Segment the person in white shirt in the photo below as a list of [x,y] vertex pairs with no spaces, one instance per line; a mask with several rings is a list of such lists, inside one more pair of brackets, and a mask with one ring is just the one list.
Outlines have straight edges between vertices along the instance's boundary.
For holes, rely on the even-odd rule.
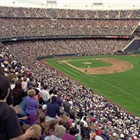
[[87,127],[88,127],[87,120],[86,121],[86,116],[83,116],[80,122],[83,122],[84,126]]
[[46,85],[44,85],[42,90],[40,91],[42,100],[43,100],[43,103],[47,105],[50,101],[50,95],[48,90],[48,86]]
[[21,83],[22,88],[24,92],[25,96],[27,95],[28,85],[27,77],[24,77],[22,82]]

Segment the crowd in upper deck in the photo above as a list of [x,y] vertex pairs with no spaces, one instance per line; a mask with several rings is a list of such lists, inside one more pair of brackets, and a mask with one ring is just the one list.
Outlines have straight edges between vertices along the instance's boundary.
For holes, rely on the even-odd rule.
[[5,7],[1,7],[0,10],[0,16],[5,17],[25,17],[30,18],[28,17],[36,18],[34,17],[39,18],[39,17],[42,18],[73,18],[77,19],[78,18],[91,19],[95,18],[93,19],[139,19],[140,17],[140,10],[82,10],[58,9],[48,9],[30,8],[21,8]]
[[97,11],[85,10],[87,11],[81,10],[73,10],[51,9],[47,9],[25,8],[19,8],[5,7],[1,7],[0,10],[0,23],[1,29],[0,34],[0,38],[14,37],[47,36],[68,36],[68,35],[72,36],[76,35],[91,36],[115,36],[113,35],[119,36],[132,35],[136,28],[137,28],[139,21],[140,10],[134,10],[122,11],[124,10],[116,11]]
[[109,36],[118,35],[116,36],[123,35],[132,35],[132,34],[138,25],[138,20],[76,20],[68,19],[70,20],[64,19],[59,19],[55,20],[47,19],[28,19],[0,18],[0,24],[1,28],[0,35],[1,38],[14,37],[42,36],[65,36],[69,35],[74,36],[78,35],[89,36]]

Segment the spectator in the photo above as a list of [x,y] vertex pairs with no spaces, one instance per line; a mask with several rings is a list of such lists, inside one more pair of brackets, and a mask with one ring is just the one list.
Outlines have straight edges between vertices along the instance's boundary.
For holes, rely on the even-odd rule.
[[35,133],[34,132],[33,128],[29,128],[25,133],[26,134],[22,134],[22,130],[21,130],[19,122],[17,116],[15,112],[12,108],[7,105],[6,100],[7,97],[9,93],[10,89],[10,85],[8,79],[4,76],[0,75],[0,105],[1,106],[0,109],[0,125],[1,123],[0,128],[0,139],[3,140],[10,140],[8,139],[15,140],[24,140],[28,138],[33,137],[31,136]]
[[[41,136],[41,127],[38,125],[36,124],[32,126],[34,130],[34,135],[32,136],[31,140],[44,140],[40,138]],[[30,125],[26,124],[24,124],[21,128],[23,132],[24,134],[29,127],[30,129]],[[30,139],[26,139],[26,140],[30,140]]]
[[105,140],[103,138],[95,133],[93,133],[92,136],[92,140]]
[[64,126],[60,125],[56,127],[55,130],[55,135],[51,135],[49,139],[50,140],[62,140],[62,139],[64,136],[66,132],[66,130]]
[[24,95],[27,96],[28,84],[27,78],[25,77],[24,77],[22,82],[21,83],[22,88],[24,92]]
[[62,124],[69,123],[68,121],[68,117],[64,112],[64,115],[63,113],[59,122],[59,124],[64,125]]
[[58,126],[58,120],[55,119],[47,121],[46,127],[44,132],[46,136],[45,139],[46,140],[48,140],[52,134],[53,135],[54,135],[56,126]]
[[22,120],[24,122],[25,120],[25,123],[29,124],[31,126],[34,124],[40,124],[41,128],[43,125],[44,127],[45,117],[44,113],[42,109],[38,109],[37,112],[37,114],[33,114],[26,116],[19,117],[19,121],[20,119],[22,123]]
[[44,85],[42,90],[40,91],[41,93],[41,97],[43,101],[44,102],[42,103],[47,105],[50,101],[50,96],[48,90],[48,85]]
[[28,97],[26,99],[26,113],[29,115],[33,115],[31,114],[36,115],[37,113],[37,111],[39,107],[38,103],[34,98],[35,94],[36,96],[36,91],[34,89],[30,89],[30,91],[29,89],[27,93]]
[[69,114],[70,114],[71,104],[69,103],[70,99],[70,96],[69,96],[65,99],[67,100],[63,102],[64,111],[68,113]]
[[56,103],[57,98],[55,97],[57,96],[53,96],[52,98],[52,102],[50,102],[47,106],[47,111],[46,116],[47,114],[46,119],[47,120],[53,119],[57,117],[57,115],[60,116],[61,114],[59,105]]
[[15,87],[12,91],[13,98],[14,104],[13,102],[13,106],[19,105],[21,103],[22,99],[24,96],[24,92],[21,86],[21,83],[20,82],[16,82]]
[[76,126],[72,126],[74,127],[71,127],[69,131],[70,135],[74,136],[77,140],[79,132],[79,131]]
[[62,107],[63,101],[62,96],[60,92],[58,92],[57,95],[57,101],[56,101],[59,106]]
[[[6,101],[8,105],[11,105],[9,106],[13,107],[13,100],[12,93],[11,90],[7,98],[7,101]],[[0,66],[0,75],[4,75],[4,68],[1,68]]]
[[84,125],[82,126],[87,127],[88,127],[87,120],[86,121],[86,116],[83,116],[80,122],[81,123],[82,121]]
[[28,124],[23,124],[21,127],[23,134],[27,131],[26,130],[30,128],[30,125]]
[[40,137],[41,137],[41,133],[42,129],[41,131],[41,126],[37,124],[36,124],[32,126],[34,129],[34,135],[32,136],[32,140],[41,140]]
[[62,139],[65,140],[76,140],[76,138],[72,135],[69,133],[70,129],[70,124],[68,122],[63,124],[66,129],[66,133]]

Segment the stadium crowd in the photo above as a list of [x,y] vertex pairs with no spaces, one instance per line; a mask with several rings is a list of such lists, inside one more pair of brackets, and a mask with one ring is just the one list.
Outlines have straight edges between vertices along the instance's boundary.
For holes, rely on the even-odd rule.
[[[2,44],[0,42],[0,119],[0,140],[19,140],[23,139],[32,140],[88,140],[136,140],[140,139],[140,118],[129,113],[88,88],[62,74],[53,68],[42,63],[36,60],[37,56],[56,55],[70,54],[81,55],[112,54],[122,49],[131,41],[128,39],[78,39],[71,39],[69,40],[49,40],[13,42]],[[118,11],[95,11],[51,9],[22,8],[0,7],[0,27],[1,25],[0,37],[5,38],[9,37],[42,36],[47,35],[51,36],[60,35],[109,35],[131,35],[137,26],[139,21],[140,10],[130,10],[126,11],[122,10]]]
[[30,18],[28,17],[35,18],[66,18],[75,19],[79,18],[90,19],[139,19],[140,17],[140,10],[80,10],[62,9],[48,9],[30,8],[25,8],[19,7],[21,8],[5,7],[1,7],[0,10],[0,16],[3,17],[25,17]]
[[41,36],[54,36],[61,35],[65,36],[70,35],[75,36],[73,35],[103,36],[118,35],[116,36],[128,35],[132,35],[132,34],[138,25],[139,21],[140,10],[132,10],[124,11],[126,10],[114,11],[103,11],[81,10],[75,10],[53,9],[49,9],[27,8],[19,8],[5,7],[1,7],[0,10],[0,24],[1,28],[0,35],[1,38],[16,37],[20,37]]
[[[58,72],[53,68],[47,67],[41,63],[35,60],[36,56],[43,53],[44,51],[48,51],[44,47],[42,41],[38,42],[31,43],[33,42],[23,43],[17,43],[9,45],[4,45],[0,57],[1,74],[5,74],[10,81],[11,92],[13,99],[12,105],[18,115],[19,123],[20,121],[21,128],[19,127],[27,138],[31,137],[37,140],[41,139],[48,140],[81,140],[79,139],[86,140],[138,140],[140,136],[140,118],[128,113],[124,110],[120,108],[116,105],[107,100],[102,96],[98,94],[86,87],[63,75]],[[23,133],[16,133],[16,131],[14,135],[9,135],[10,138],[15,136],[15,137],[20,135]],[[60,47],[60,52],[65,53],[65,46],[64,49]],[[56,41],[56,45],[60,45],[61,41]],[[54,49],[58,50],[55,45],[50,52]],[[52,43],[54,43],[54,41],[50,41],[48,47]],[[79,41],[80,46],[82,46],[82,42]],[[0,130],[0,136],[2,136],[1,132],[4,132]],[[74,47],[79,49],[77,46]],[[48,43],[44,41],[44,43]]]
[[0,24],[1,28],[0,35],[1,38],[14,37],[21,37],[40,36],[65,36],[69,35],[76,36],[74,35],[95,36],[105,36],[118,35],[116,36],[123,35],[132,35],[132,34],[138,25],[139,20],[86,20],[82,20],[62,19],[41,19],[21,18],[0,18]]
[[[19,59],[24,60],[25,57],[31,59],[35,60],[37,56],[56,55],[70,54],[81,55],[94,55],[109,54],[113,54],[120,50],[121,50],[126,46],[127,46],[130,41],[128,38],[128,40],[122,39],[113,39],[115,40],[107,39],[74,39],[66,40],[62,39],[64,40],[57,40],[31,41],[19,42],[15,43],[10,43],[6,45],[7,49],[11,50],[12,53],[19,58]],[[19,55],[19,50],[21,50],[20,54],[22,54],[23,55]],[[25,63],[24,65],[26,65]]]

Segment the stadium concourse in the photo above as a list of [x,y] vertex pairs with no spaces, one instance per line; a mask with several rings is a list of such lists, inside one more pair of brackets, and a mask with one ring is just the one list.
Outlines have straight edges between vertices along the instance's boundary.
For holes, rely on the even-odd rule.
[[[1,51],[0,58],[0,74],[6,76],[10,81],[11,94],[12,98],[7,103],[11,105],[15,110],[18,116],[18,120],[21,126],[20,130],[27,134],[28,128],[33,125],[34,133],[30,136],[32,140],[95,140],[136,140],[140,139],[140,118],[129,113],[88,88],[61,74],[53,68],[44,65],[35,59],[39,56],[58,55],[66,54],[87,55],[113,54],[126,47],[132,39],[132,36],[139,23],[139,10],[117,11],[89,11],[49,9],[43,10],[45,9],[1,7],[0,10],[0,23],[1,27],[0,34],[1,41],[0,46]],[[13,138],[8,131],[4,131],[5,126],[4,125],[0,127],[0,139],[5,140]],[[51,38],[48,40],[42,39],[40,38],[45,36]],[[36,40],[28,41],[34,37],[38,37]],[[80,35],[84,36],[84,39],[78,39]],[[20,136],[15,132],[14,137]],[[68,36],[74,38],[68,40]],[[88,36],[93,36],[89,40]],[[6,122],[1,120],[2,124]],[[53,37],[57,36],[57,40]],[[20,36],[20,41],[17,40]],[[0,89],[4,90],[1,86]]]

